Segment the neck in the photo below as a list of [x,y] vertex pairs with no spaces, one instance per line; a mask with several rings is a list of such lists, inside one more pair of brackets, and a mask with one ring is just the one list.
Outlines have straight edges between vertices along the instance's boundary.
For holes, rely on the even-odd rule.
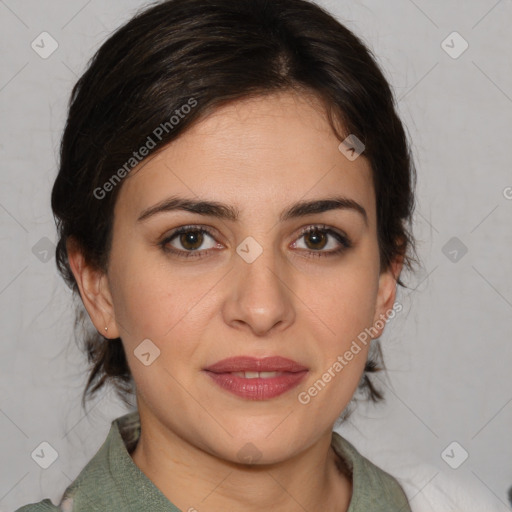
[[347,512],[352,492],[352,479],[339,469],[343,462],[334,451],[331,445],[332,432],[326,432],[315,444],[291,459],[274,464],[260,465],[243,465],[221,459],[192,445],[172,432],[154,428],[149,431],[144,424],[137,446],[131,455],[134,462],[171,502],[181,510],[193,512],[207,509],[211,512],[230,510],[288,512],[300,510],[335,510],[339,512]]

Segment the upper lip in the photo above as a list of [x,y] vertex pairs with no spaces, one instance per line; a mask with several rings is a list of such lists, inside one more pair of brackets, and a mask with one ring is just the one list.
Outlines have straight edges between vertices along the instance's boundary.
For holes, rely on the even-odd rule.
[[298,372],[307,370],[307,368],[293,360],[279,356],[275,356],[262,358],[258,358],[250,356],[239,356],[221,360],[204,369],[216,373],[224,373],[250,371],[257,372]]

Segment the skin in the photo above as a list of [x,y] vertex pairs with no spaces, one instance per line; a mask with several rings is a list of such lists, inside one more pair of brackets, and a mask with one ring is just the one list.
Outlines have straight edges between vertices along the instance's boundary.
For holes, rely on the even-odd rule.
[[[183,510],[244,511],[348,510],[353,483],[336,468],[337,456],[330,445],[333,426],[355,391],[368,356],[368,344],[308,404],[303,406],[296,397],[324,374],[365,328],[369,328],[392,308],[402,261],[398,258],[387,270],[380,272],[377,234],[376,201],[369,163],[363,154],[352,162],[345,157],[318,101],[305,94],[285,92],[235,102],[218,110],[195,125],[126,178],[115,205],[112,248],[106,273],[90,267],[70,242],[69,246],[71,266],[87,311],[99,332],[107,325],[109,338],[121,337],[136,386],[142,433],[132,460],[176,506]],[[218,387],[202,370],[220,359],[240,355],[265,356],[282,355],[307,366],[308,374],[298,387],[270,400],[256,401],[240,398]],[[184,211],[168,211],[138,222],[141,212],[173,195],[226,203],[240,209],[239,221],[223,220]],[[213,238],[204,234],[201,257],[184,258],[166,252],[157,244],[176,228],[188,225],[212,228]],[[280,222],[279,213],[297,201],[329,198],[336,194],[357,201],[367,212],[367,221],[354,209],[337,209]],[[319,223],[344,233],[353,245],[336,256],[314,257],[342,246],[331,234],[318,241],[300,230]],[[161,352],[150,366],[143,365],[133,352],[148,337]],[[235,250],[250,235],[264,251],[252,264],[241,258]],[[237,455],[247,443],[252,443],[262,455],[254,464],[242,464]],[[192,252],[180,235],[167,244],[177,250]]]

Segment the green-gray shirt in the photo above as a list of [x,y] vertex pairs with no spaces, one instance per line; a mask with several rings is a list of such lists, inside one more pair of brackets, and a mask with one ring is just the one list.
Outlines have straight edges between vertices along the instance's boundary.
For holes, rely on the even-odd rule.
[[[103,444],[77,477],[66,489],[58,507],[48,499],[21,507],[14,512],[138,512],[144,511],[159,512],[182,512],[173,505],[132,460],[130,454],[135,446],[140,434],[140,423],[138,412],[134,411],[112,421],[108,436]],[[405,493],[396,479],[361,455],[352,444],[334,431],[332,437],[332,445],[338,455],[344,459],[351,473],[353,485],[353,491],[348,512],[411,512]]]

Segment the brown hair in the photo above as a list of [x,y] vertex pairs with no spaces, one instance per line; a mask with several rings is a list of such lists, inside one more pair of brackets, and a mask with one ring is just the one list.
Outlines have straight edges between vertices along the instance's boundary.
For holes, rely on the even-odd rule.
[[[220,106],[243,98],[292,89],[312,93],[323,102],[331,126],[341,141],[350,133],[365,143],[364,155],[371,164],[377,204],[377,223],[381,270],[387,269],[394,258],[402,255],[405,267],[413,269],[414,240],[410,230],[413,209],[415,168],[403,126],[397,114],[391,90],[371,52],[359,38],[316,4],[303,0],[166,0],[143,10],[112,34],[101,46],[72,90],[67,121],[60,146],[60,167],[52,192],[52,207],[57,224],[59,239],[56,251],[57,266],[68,285],[78,294],[78,288],[68,262],[66,243],[69,238],[76,243],[90,265],[103,270],[107,268],[111,240],[114,203],[121,186],[104,186],[117,176],[120,180],[129,170],[126,166],[137,149],[147,144],[149,135],[155,143],[148,155],[163,148],[196,122]],[[107,382],[111,382],[124,402],[133,394],[133,381],[120,338],[107,341],[95,330],[87,333],[83,339],[91,370],[82,398],[82,404]],[[380,343],[375,340],[358,388],[376,403],[383,396],[367,375],[384,367]],[[345,134],[336,133],[336,120],[347,130]],[[84,308],[77,315],[77,321],[85,319]]]

